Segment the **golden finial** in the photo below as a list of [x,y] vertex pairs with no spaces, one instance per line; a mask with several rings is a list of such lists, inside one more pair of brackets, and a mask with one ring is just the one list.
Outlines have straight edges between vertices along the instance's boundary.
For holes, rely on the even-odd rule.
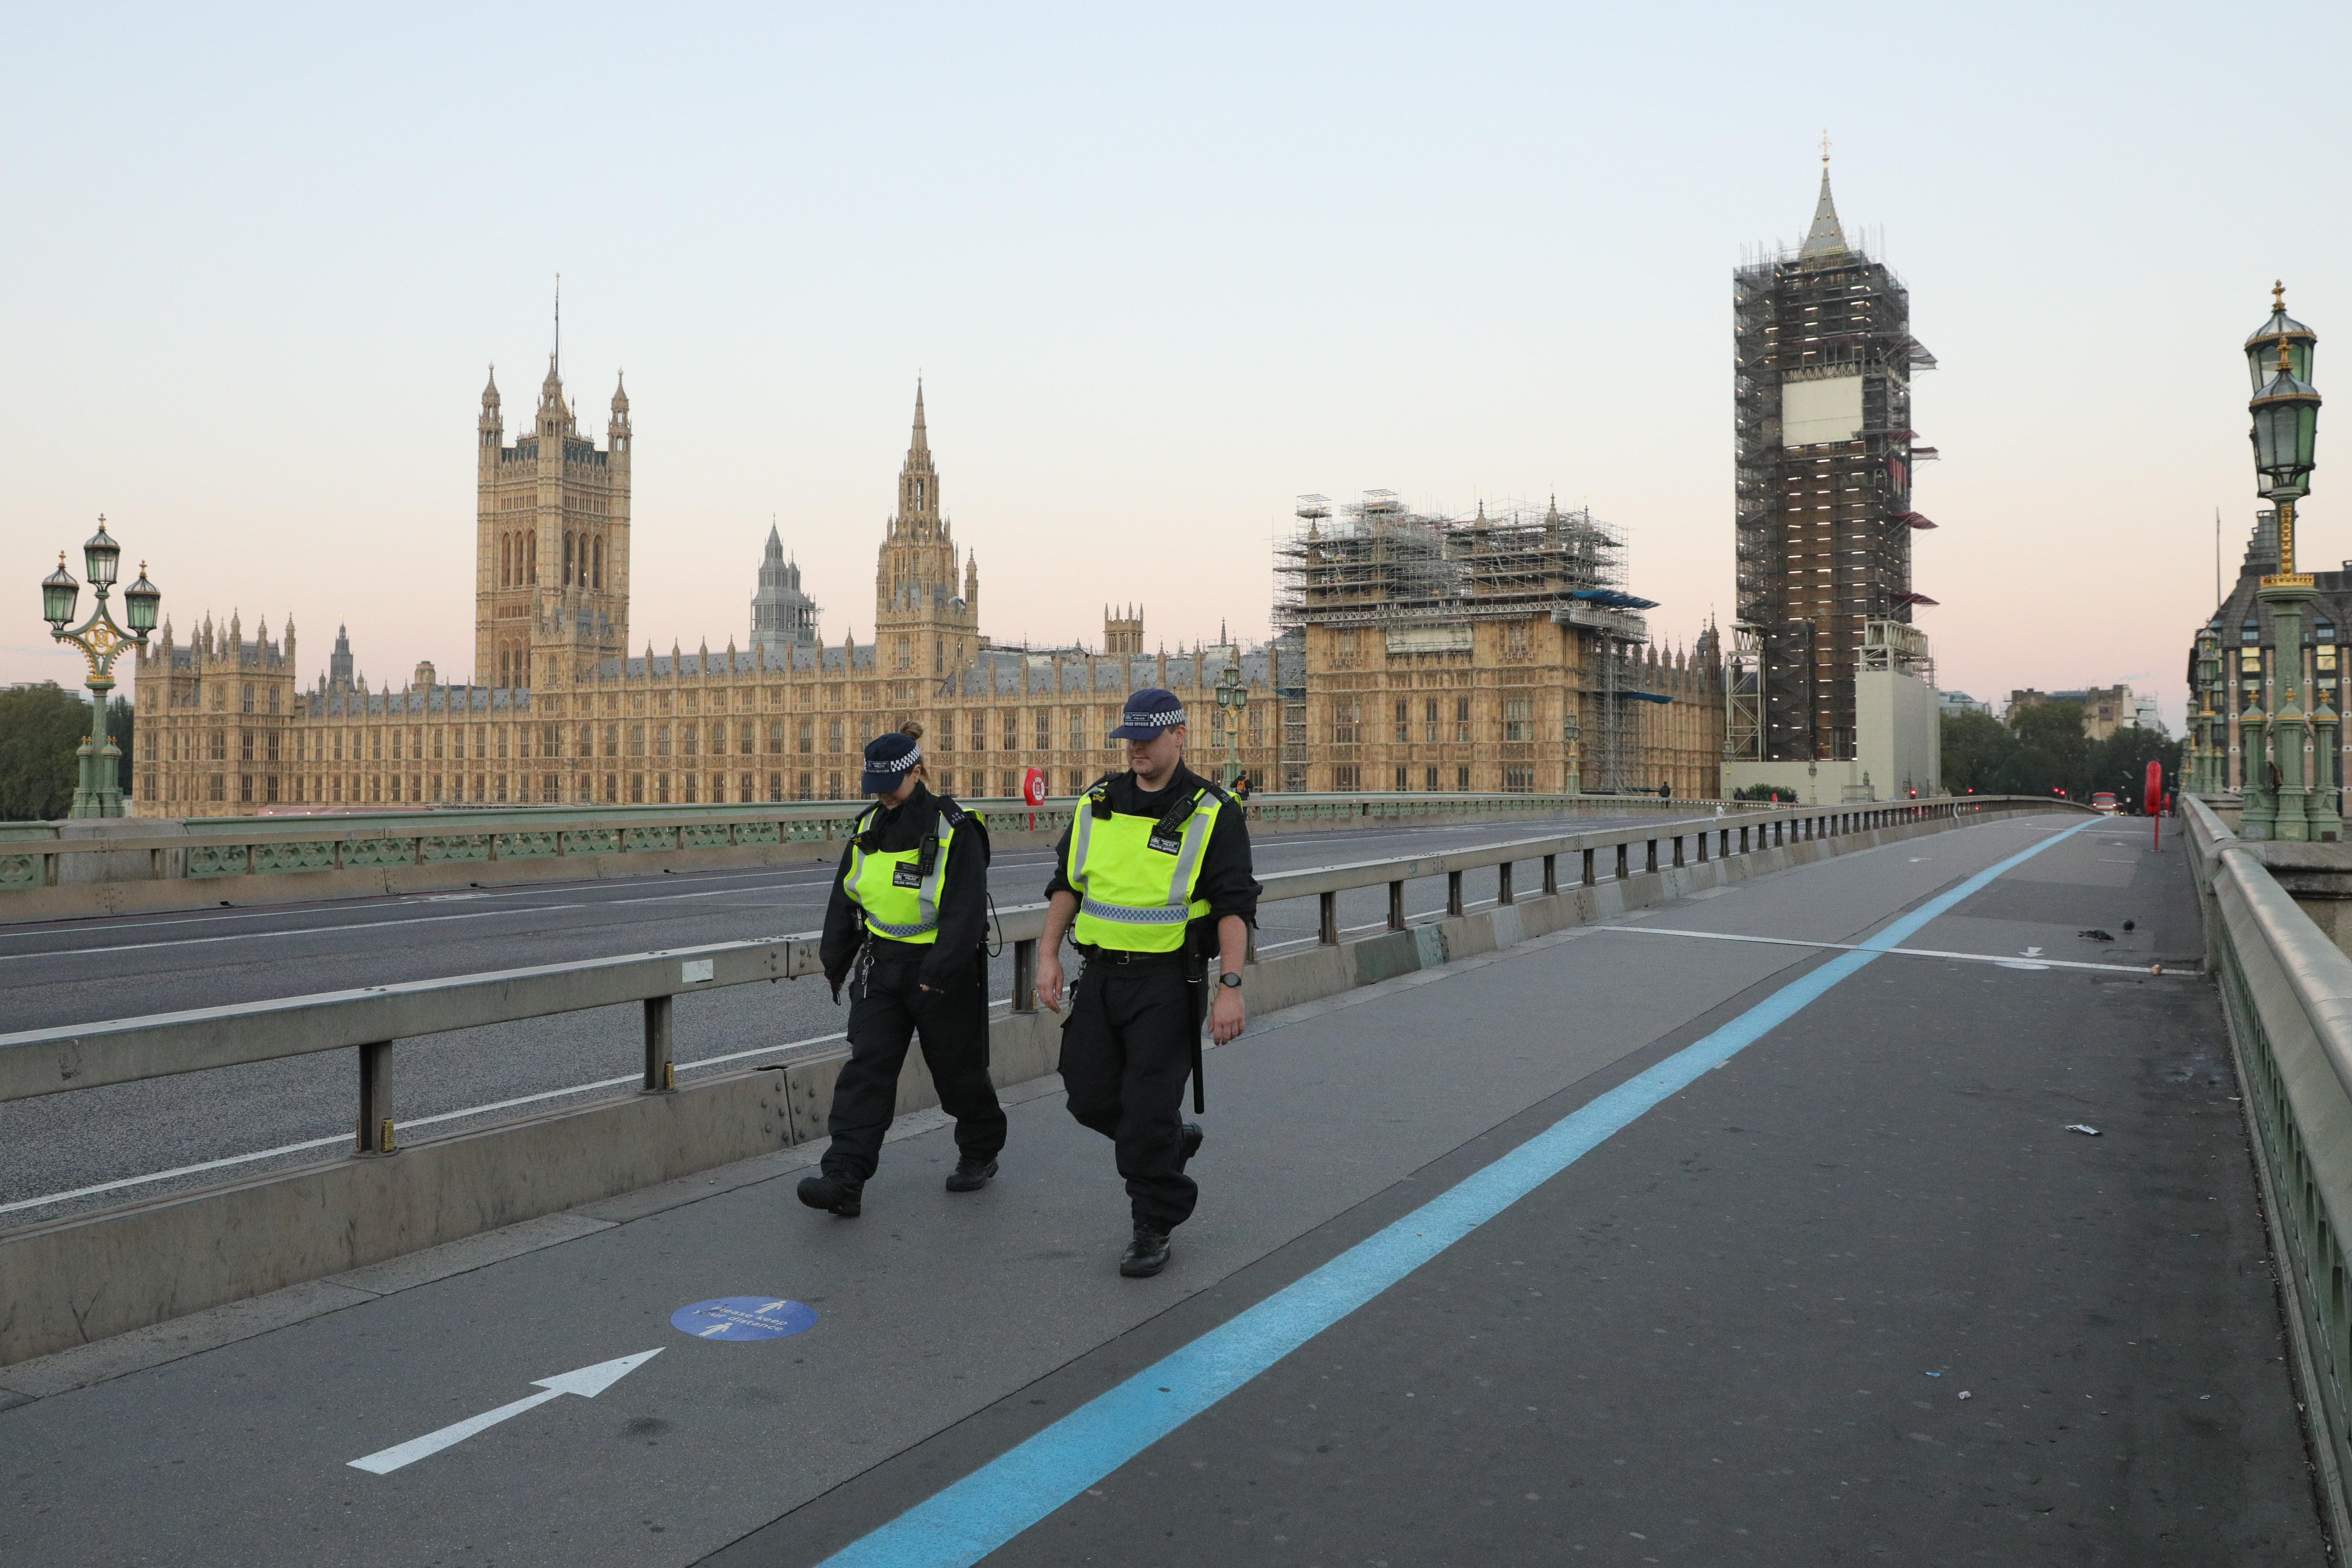
[[2282,374],[2287,374],[2292,370],[2287,339],[2283,336],[2279,342],[2277,370]]
[[2273,305],[2274,312],[2284,312],[2283,298],[2284,289],[2283,280],[2274,280],[2273,290]]
[[1822,160],[1825,170],[1830,161],[1831,139],[1826,125],[1823,130],[1822,141]]

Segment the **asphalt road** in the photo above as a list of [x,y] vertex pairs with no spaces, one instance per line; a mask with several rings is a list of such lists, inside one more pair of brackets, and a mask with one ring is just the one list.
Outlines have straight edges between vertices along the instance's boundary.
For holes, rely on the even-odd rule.
[[[1328,1565],[1942,1563],[2173,1564],[2324,1563],[2237,1105],[2210,984],[2128,969],[2195,946],[2195,917],[2178,851],[2147,852],[2144,827],[2042,819],[1984,825],[1840,858],[1278,1016],[1216,1056],[1201,1209],[1158,1279],[1116,1277],[1125,1210],[1106,1148],[1045,1092],[1014,1108],[1003,1176],[969,1198],[939,1191],[954,1150],[934,1117],[888,1145],[859,1221],[810,1214],[792,1199],[796,1151],[727,1183],[590,1206],[610,1227],[0,1414],[0,1555],[34,1563],[808,1567],[958,1486],[957,1519],[1024,1521],[990,1563]],[[1563,1121],[1607,1110],[1680,1054],[1747,1028],[1750,1044],[1545,1163],[1482,1222],[1335,1316],[1302,1322],[1286,1288],[1363,1268],[1360,1246],[1545,1147]],[[348,1461],[527,1394],[534,1379],[654,1348],[662,1352],[597,1399],[560,1398],[385,1476]],[[2027,847],[2059,840],[1927,924],[1905,945],[2014,958],[2018,967],[1887,955],[1864,964],[1737,936],[1850,942]],[[677,1308],[748,1291],[805,1302],[817,1322],[792,1338],[716,1343],[671,1326]],[[1188,1416],[1151,1416],[1154,1400],[1199,1398],[1171,1357],[1237,1324],[1278,1342],[1270,1360]],[[1068,1487],[1034,1506],[992,1479],[993,1461],[1046,1430]],[[2116,969],[2037,968],[2028,952]],[[1122,1421],[1160,1434],[1124,1448]]]
[[[816,864],[343,901],[0,927],[0,984],[9,1029],[23,1029],[819,930],[834,866]],[[0,1105],[0,1226],[47,1219],[329,1155],[346,1132],[356,1087],[355,1053],[340,1051]],[[635,1078],[641,1052],[637,1010],[622,1006],[402,1042],[395,1061],[397,1120],[408,1138],[460,1131],[614,1092],[610,1080]],[[681,996],[674,1020],[680,1068],[835,1034],[845,1017],[819,980]],[[1563,824],[1532,817],[1507,823],[1261,833],[1255,845],[1259,868],[1277,870],[1545,836]],[[1022,847],[996,857],[991,890],[1001,908],[1039,901],[1050,871],[1050,851]],[[1263,909],[1260,951],[1314,941],[1318,911],[1308,900]],[[1342,898],[1342,924],[1370,930],[1385,922],[1385,892],[1371,888]],[[1443,912],[1442,879],[1409,887],[1408,911],[1425,917]],[[994,961],[992,996],[1010,996],[1010,952]],[[1471,878],[1472,900],[1493,898],[1492,872]],[[1576,829],[1636,819],[1576,816]],[[226,1167],[213,1163],[273,1149],[282,1152]],[[164,1172],[183,1173],[127,1187],[112,1184]]]

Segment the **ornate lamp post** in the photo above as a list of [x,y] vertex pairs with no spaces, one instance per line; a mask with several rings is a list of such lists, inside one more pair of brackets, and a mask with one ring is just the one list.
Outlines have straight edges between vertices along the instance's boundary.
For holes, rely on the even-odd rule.
[[2279,571],[2263,578],[2258,595],[2266,606],[2273,634],[2271,684],[2275,694],[2266,727],[2277,781],[2274,790],[2260,754],[2248,747],[2246,813],[2255,830],[2245,836],[2286,840],[2336,839],[2342,831],[2336,793],[2335,746],[2339,717],[2322,694],[2317,694],[2304,658],[2305,612],[2316,596],[2314,576],[2296,571],[2294,504],[2308,491],[2320,398],[2309,380],[2316,334],[2284,311],[2282,286],[2274,285],[2273,313],[2244,345],[2254,395],[2250,402],[2251,435],[2261,494],[2278,509]]
[[1214,689],[1215,701],[1225,715],[1225,760],[1222,783],[1229,790],[1234,786],[1241,772],[1235,754],[1238,729],[1248,700],[1247,689],[1237,664],[1228,664]]
[[2186,789],[2193,794],[2220,794],[2226,786],[2226,765],[2214,701],[2215,691],[2220,683],[2220,636],[2217,626],[2210,625],[2199,632],[2196,644],[2197,685],[2200,705],[2191,722],[2193,751]]
[[1563,720],[1562,731],[1567,750],[1565,794],[1580,795],[1580,723],[1576,714],[1570,712]]
[[89,619],[69,630],[64,625],[73,617],[79,586],[66,568],[62,552],[58,571],[42,581],[44,613],[56,640],[72,644],[83,652],[89,670],[86,683],[91,694],[91,732],[78,751],[79,780],[68,815],[73,817],[112,817],[124,816],[119,776],[120,751],[107,732],[107,703],[115,684],[110,668],[124,647],[143,647],[156,622],[161,593],[147,580],[143,563],[140,579],[123,591],[128,630],[115,622],[107,605],[110,588],[116,581],[121,548],[108,534],[102,514],[98,532],[84,544],[86,573],[97,600]]

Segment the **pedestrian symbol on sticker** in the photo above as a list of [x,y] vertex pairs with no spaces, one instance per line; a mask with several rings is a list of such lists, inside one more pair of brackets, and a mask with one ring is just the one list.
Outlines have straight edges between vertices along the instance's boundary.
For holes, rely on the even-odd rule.
[[797,1301],[760,1296],[741,1296],[704,1300],[679,1309],[670,1316],[673,1326],[692,1337],[718,1341],[752,1341],[796,1334],[814,1326],[818,1315],[809,1307]]

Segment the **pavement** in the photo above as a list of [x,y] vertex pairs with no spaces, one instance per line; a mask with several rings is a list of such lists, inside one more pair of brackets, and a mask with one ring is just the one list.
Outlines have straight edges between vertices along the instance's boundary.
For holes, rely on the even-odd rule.
[[[810,1152],[789,1152],[581,1211],[507,1257],[494,1244],[368,1280],[282,1327],[184,1333],[171,1358],[0,1410],[0,1561],[125,1564],[798,1564],[867,1563],[1349,1564],[1749,1563],[2314,1563],[2325,1558],[2231,1070],[2210,984],[2176,967],[2201,947],[2179,850],[2149,851],[2145,825],[2050,816],[1978,825],[1793,870],[1273,1016],[1212,1058],[1202,1208],[1157,1279],[1117,1278],[1126,1215],[1106,1143],[1068,1121],[1051,1079],[1026,1087],[998,1182],[969,1197],[940,1190],[954,1150],[935,1112],[901,1122],[857,1221],[807,1212],[791,1192]],[[533,1383],[656,1351],[600,1394],[553,1397],[384,1475],[350,1463],[535,1394]],[[727,1296],[802,1303],[814,1324],[791,1335],[730,1343],[671,1326],[681,1308]],[[1781,944],[1855,942],[1933,914],[1896,944],[2006,961],[1864,955]]]
[[[0,926],[0,987],[7,995],[7,1029],[23,1029],[819,930],[834,866],[822,863],[307,904]],[[340,1051],[0,1105],[0,1226],[29,1223],[317,1159],[347,1134],[357,1072],[354,1053]],[[641,1018],[630,1005],[404,1041],[397,1058],[396,1116],[404,1135],[443,1134],[587,1101],[641,1071]],[[814,981],[681,996],[674,1018],[679,1068],[835,1035],[845,1016]],[[1621,819],[1580,817],[1263,833],[1255,844],[1260,868],[1276,870],[1529,838]],[[1006,848],[992,865],[991,890],[1001,908],[1039,901],[1051,870],[1049,849]],[[1263,911],[1262,952],[1315,942],[1316,905],[1297,900]],[[1343,898],[1342,921],[1365,931],[1385,923],[1384,891],[1375,887]],[[1442,879],[1410,888],[1409,910],[1433,919],[1444,907]],[[992,996],[1010,999],[1010,952],[994,962]],[[1491,899],[1493,872],[1472,878]]]

